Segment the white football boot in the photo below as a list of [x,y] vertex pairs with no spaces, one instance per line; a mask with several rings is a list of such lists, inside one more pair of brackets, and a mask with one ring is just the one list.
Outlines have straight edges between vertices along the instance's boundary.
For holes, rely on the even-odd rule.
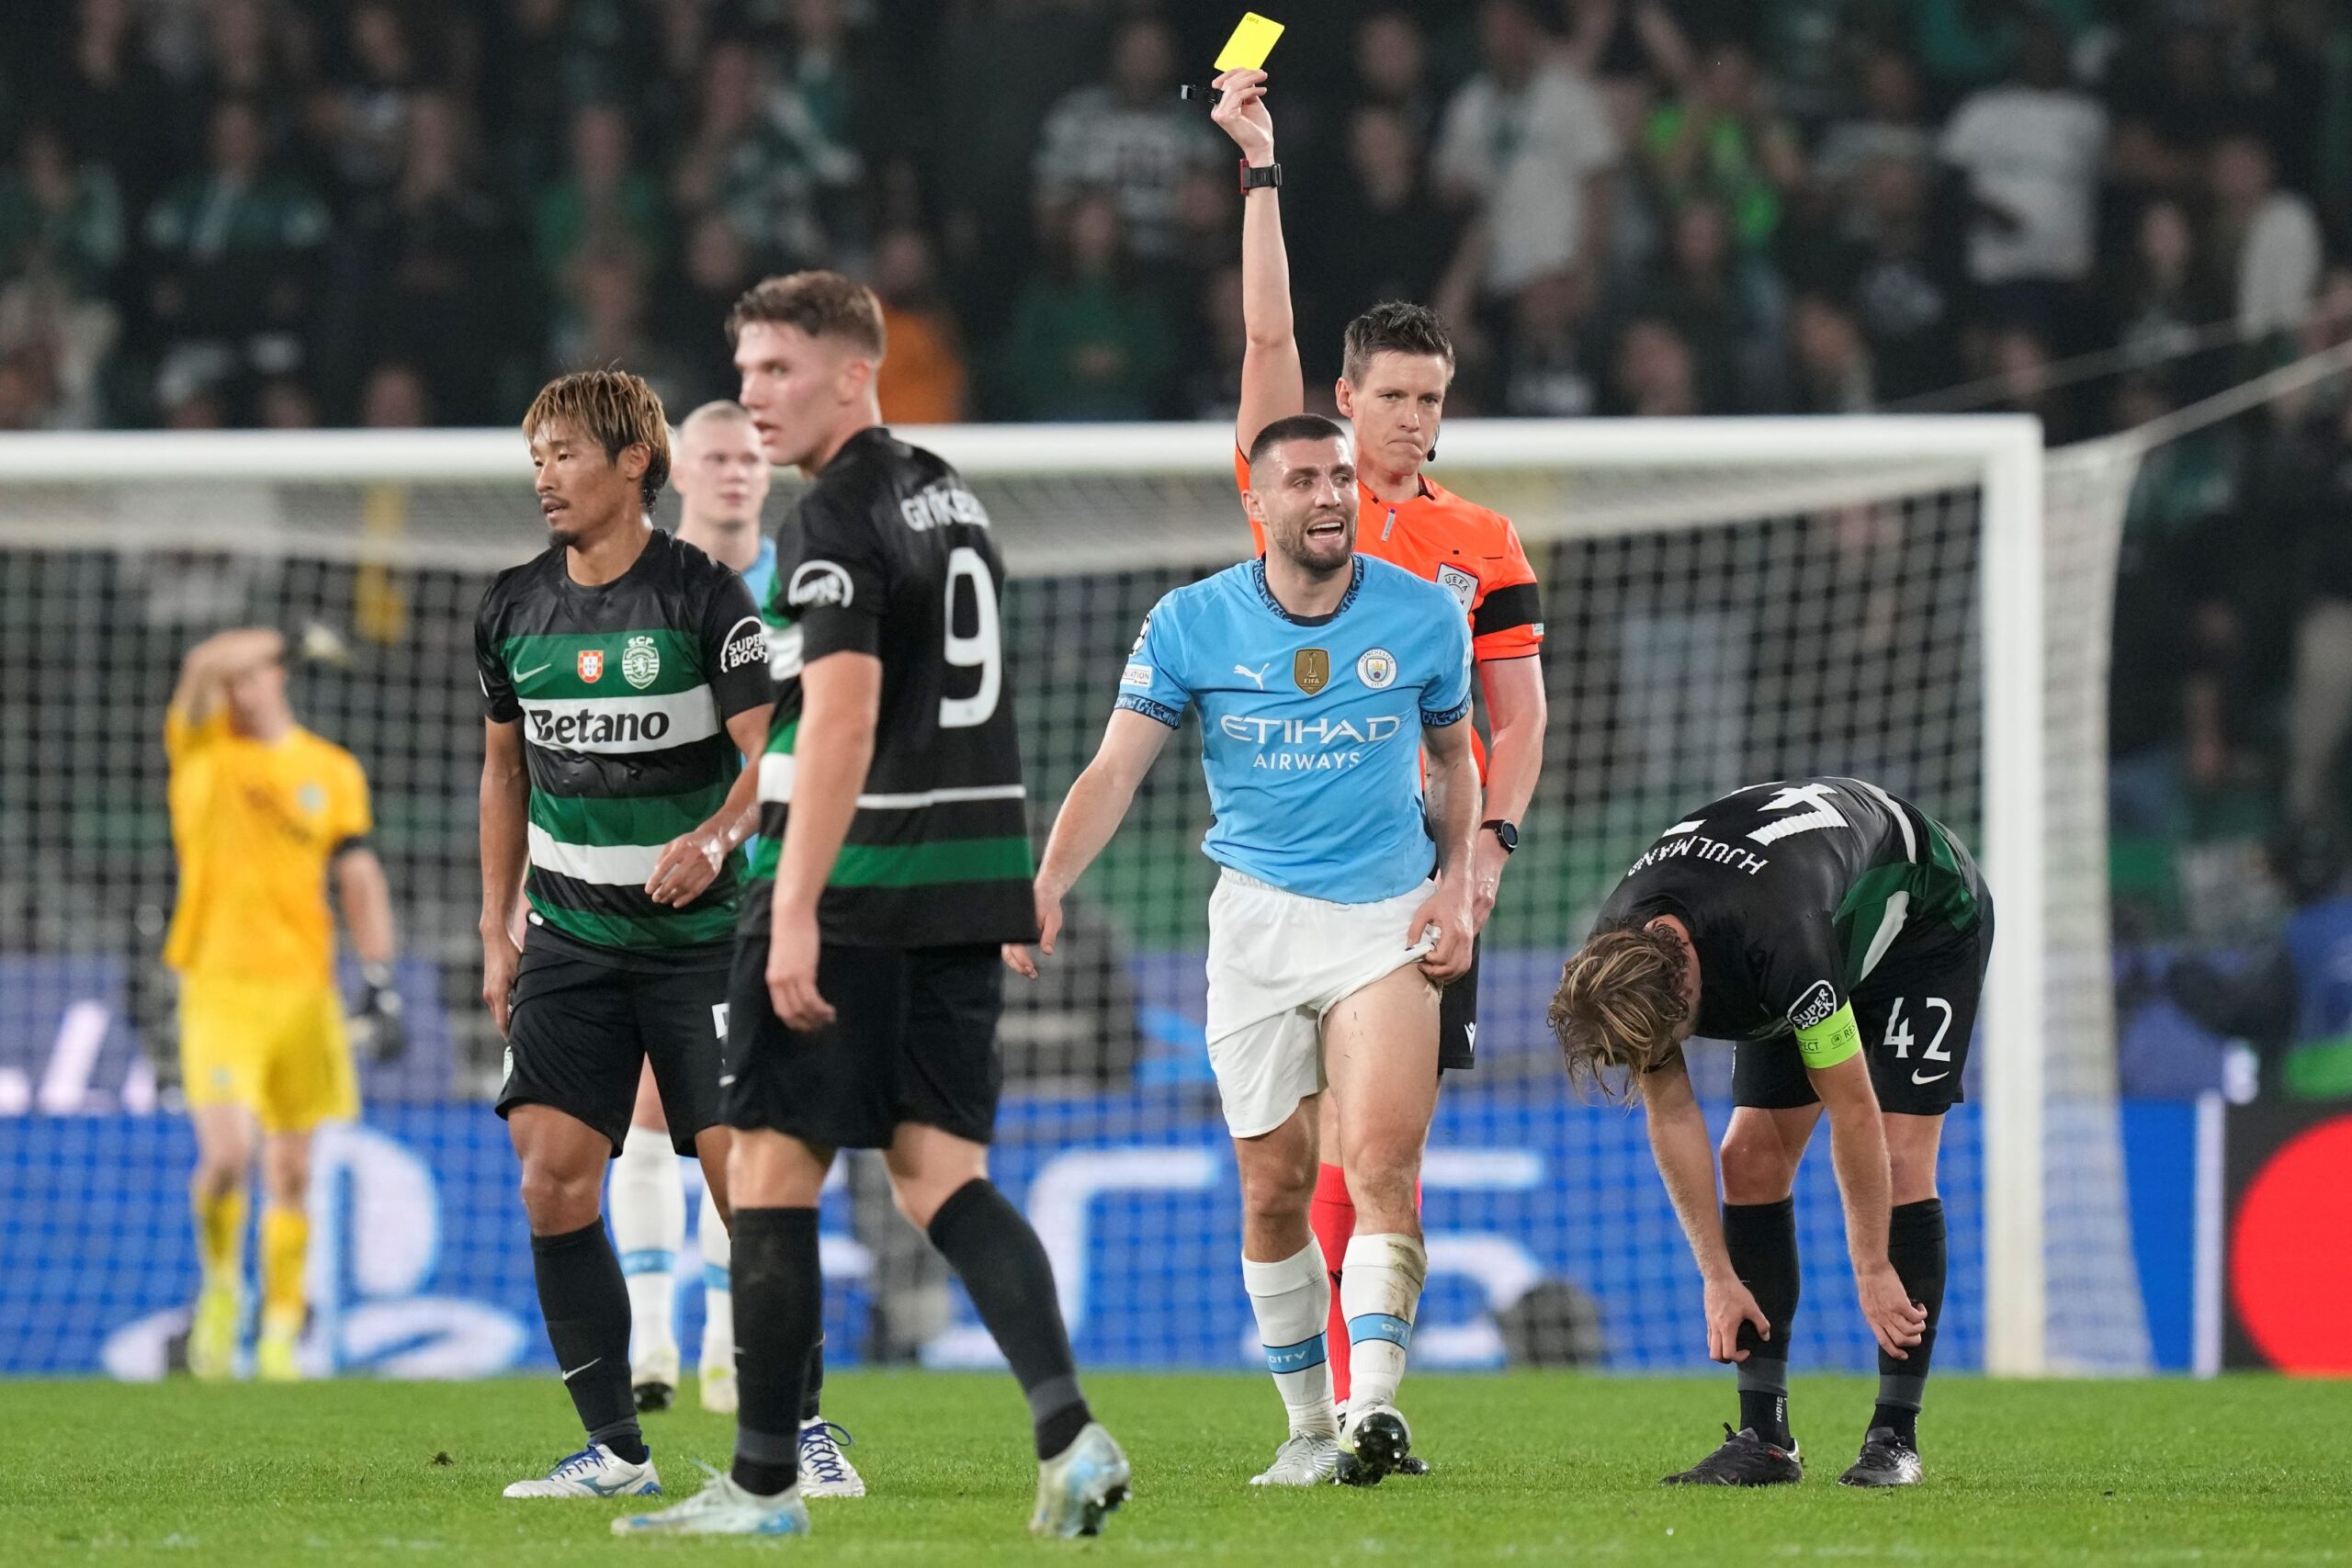
[[604,1444],[594,1444],[565,1458],[543,1477],[522,1480],[506,1486],[503,1495],[509,1498],[570,1498],[661,1495],[662,1490],[650,1456],[641,1464],[629,1463]]

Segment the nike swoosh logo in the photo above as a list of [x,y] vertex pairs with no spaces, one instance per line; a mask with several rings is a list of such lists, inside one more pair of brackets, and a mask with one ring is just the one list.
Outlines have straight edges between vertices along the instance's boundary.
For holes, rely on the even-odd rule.
[[531,678],[551,668],[551,663],[546,663],[526,671],[517,671],[513,674],[512,680],[518,682]]
[[1911,1079],[1915,1085],[1925,1085],[1951,1076],[1950,1070],[1929,1076],[1923,1076],[1915,1070]]
[[601,1357],[572,1370],[562,1371],[562,1378],[566,1382],[601,1362]]

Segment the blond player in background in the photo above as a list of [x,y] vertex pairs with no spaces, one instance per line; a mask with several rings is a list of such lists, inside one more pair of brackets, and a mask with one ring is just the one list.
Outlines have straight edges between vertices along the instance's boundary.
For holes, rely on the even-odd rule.
[[298,1349],[306,1314],[307,1199],[312,1132],[322,1122],[357,1115],[357,1094],[343,1002],[335,988],[329,879],[367,977],[361,1016],[378,1055],[392,1055],[400,1044],[400,1000],[390,983],[395,935],[385,874],[367,840],[372,823],[366,779],[352,754],[298,725],[288,700],[284,637],[270,628],[243,628],[214,635],[187,654],[165,718],[170,816],[179,876],[178,898],[164,956],[181,977],[179,1021],[185,1093],[199,1151],[190,1191],[203,1275],[188,1340],[188,1368],[201,1378],[227,1378],[233,1370],[243,1305],[243,1247],[251,1172],[259,1153],[265,1204],[261,1225],[262,1313],[254,1371],[266,1380],[300,1378]]

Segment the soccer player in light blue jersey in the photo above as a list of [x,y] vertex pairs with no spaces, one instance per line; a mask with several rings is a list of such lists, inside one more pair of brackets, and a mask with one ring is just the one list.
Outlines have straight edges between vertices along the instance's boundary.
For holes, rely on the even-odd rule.
[[[1243,1182],[1243,1276],[1291,1430],[1256,1485],[1377,1481],[1408,1457],[1411,1435],[1395,1404],[1427,1264],[1414,1195],[1436,1091],[1440,988],[1468,967],[1473,930],[1470,863],[1480,795],[1470,743],[1471,646],[1460,604],[1442,586],[1353,551],[1357,482],[1350,434],[1319,415],[1296,415],[1270,423],[1251,446],[1247,507],[1270,541],[1266,555],[1169,593],[1154,608],[1120,678],[1117,704],[1096,757],[1069,790],[1035,885],[1043,952],[1053,952],[1063,897],[1114,835],[1144,776],[1187,709],[1198,709],[1215,821],[1203,850],[1224,869],[1210,906],[1207,1044]],[[1308,1223],[1317,1164],[1317,1097],[1330,1093],[1357,1221],[1339,1287],[1353,1351],[1354,1384],[1345,1427],[1336,1418],[1325,1335],[1330,1276]],[[1034,976],[1035,959],[1016,947],[1006,961]]]

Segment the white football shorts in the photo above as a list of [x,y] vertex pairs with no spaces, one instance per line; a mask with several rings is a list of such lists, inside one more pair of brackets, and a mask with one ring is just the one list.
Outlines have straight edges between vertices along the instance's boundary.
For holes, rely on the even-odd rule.
[[1326,1087],[1319,1032],[1323,1016],[1340,1001],[1425,956],[1435,944],[1431,932],[1408,946],[1405,935],[1413,912],[1435,886],[1433,879],[1387,900],[1360,905],[1339,904],[1287,892],[1226,867],[1209,903],[1206,1044],[1229,1130],[1238,1139],[1262,1135],[1285,1122],[1302,1099]]

